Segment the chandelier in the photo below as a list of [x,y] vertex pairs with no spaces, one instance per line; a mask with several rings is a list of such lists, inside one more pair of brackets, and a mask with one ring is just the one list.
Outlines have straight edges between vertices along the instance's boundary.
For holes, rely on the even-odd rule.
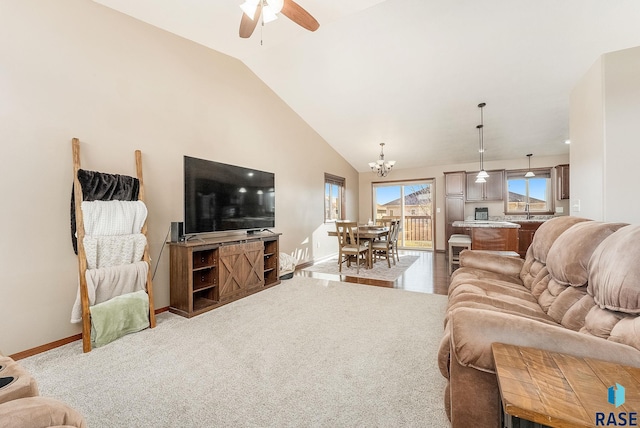
[[484,125],[483,124],[483,109],[486,105],[486,103],[481,103],[477,105],[480,109],[481,115],[481,124],[476,127],[479,132],[479,142],[480,164],[480,172],[477,174],[475,182],[478,183],[485,183],[487,178],[489,177],[488,173],[485,171],[483,162],[484,156],[484,152],[483,129]]
[[384,156],[383,150],[385,143],[380,143],[381,151],[378,160],[374,162],[371,162],[368,164],[372,171],[377,174],[377,176],[381,177],[385,177],[388,175],[395,164],[395,161],[385,161]]

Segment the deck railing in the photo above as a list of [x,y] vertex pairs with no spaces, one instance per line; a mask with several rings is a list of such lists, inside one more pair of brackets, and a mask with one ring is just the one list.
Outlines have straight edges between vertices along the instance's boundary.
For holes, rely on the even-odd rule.
[[[425,215],[420,216],[404,216],[404,223],[402,226],[402,231],[404,239],[403,247],[433,248],[433,243],[432,220],[431,216]],[[398,216],[389,217],[385,215],[384,219],[399,219]]]
[[404,247],[421,247],[432,248],[433,244],[431,216],[405,216],[405,221],[403,226],[404,238]]

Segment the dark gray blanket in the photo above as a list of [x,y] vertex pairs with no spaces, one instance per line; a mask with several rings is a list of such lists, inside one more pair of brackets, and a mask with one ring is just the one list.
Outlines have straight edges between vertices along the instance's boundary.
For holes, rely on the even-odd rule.
[[[78,172],[78,179],[82,188],[83,201],[94,201],[98,200],[103,201],[117,200],[126,201],[134,201],[138,200],[140,183],[137,178],[128,176],[90,171],[80,169]],[[72,185],[70,216],[71,214],[71,237],[74,251],[77,255],[76,221],[75,214],[75,200],[74,191]]]

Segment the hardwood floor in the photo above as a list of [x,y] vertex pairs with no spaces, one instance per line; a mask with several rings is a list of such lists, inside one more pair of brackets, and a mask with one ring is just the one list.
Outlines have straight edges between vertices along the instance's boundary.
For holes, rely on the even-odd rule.
[[410,291],[446,295],[449,283],[448,267],[444,252],[405,250],[401,250],[399,255],[415,255],[420,258],[410,266],[399,278],[394,281],[387,281],[375,280],[344,275],[334,275],[300,270],[296,270],[293,276],[304,276],[322,279],[355,283],[377,286],[402,289]]

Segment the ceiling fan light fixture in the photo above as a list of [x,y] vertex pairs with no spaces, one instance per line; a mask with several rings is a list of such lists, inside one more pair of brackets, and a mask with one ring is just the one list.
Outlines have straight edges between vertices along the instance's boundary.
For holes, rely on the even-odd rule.
[[284,0],[268,0],[267,2],[274,14],[280,13],[284,5]]
[[251,20],[253,20],[259,1],[260,0],[244,0],[246,1],[239,6],[243,13],[247,15]]
[[268,4],[267,4],[263,6],[262,10],[262,14],[264,23],[268,23],[276,20],[277,16],[272,7]]
[[240,6],[243,13],[240,21],[239,34],[240,38],[250,38],[259,22],[263,25],[278,19],[278,14],[282,13],[287,18],[308,31],[316,31],[320,25],[314,17],[293,0],[245,0]]

